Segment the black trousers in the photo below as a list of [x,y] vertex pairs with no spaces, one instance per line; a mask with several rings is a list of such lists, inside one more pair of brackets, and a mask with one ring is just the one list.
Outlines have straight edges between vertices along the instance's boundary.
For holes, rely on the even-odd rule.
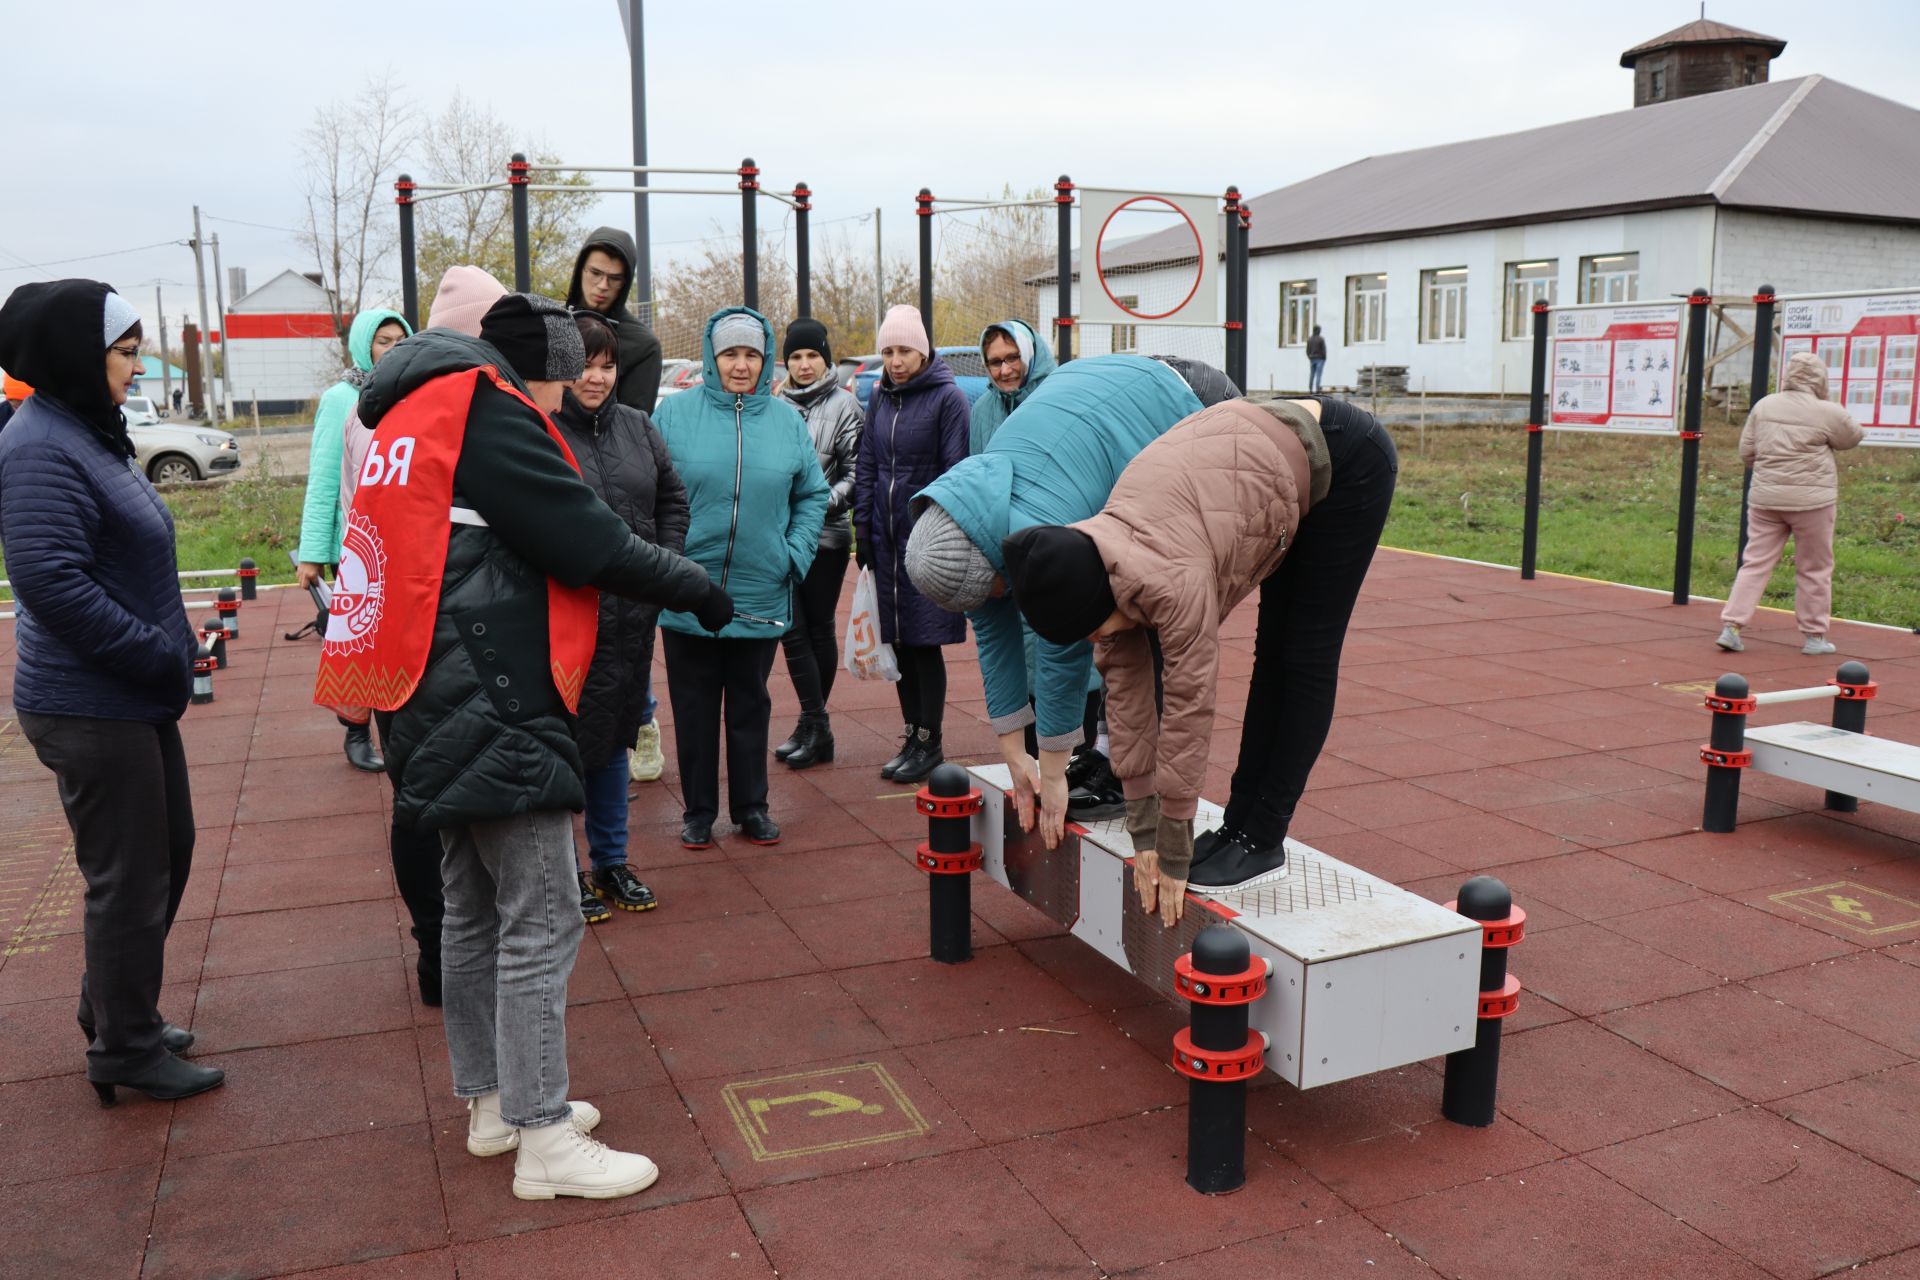
[[947,687],[947,677],[942,646],[930,646],[895,644],[894,649],[901,674],[896,690],[904,722],[926,729],[937,739],[942,733]]
[[112,1081],[148,1068],[164,1058],[157,1004],[163,981],[165,941],[189,881],[195,832],[187,764],[177,722],[158,724],[18,712],[18,720],[41,762],[55,774],[60,798],[73,833],[76,860],[85,883],[84,930],[85,966],[77,1014],[80,1023],[93,1025],[96,1035],[87,1052],[89,1078]]
[[767,812],[770,700],[768,684],[778,640],[693,636],[662,630],[670,704],[673,708],[677,759],[681,778],[685,821],[711,823],[717,818],[719,803],[719,765],[723,718],[728,777],[729,817],[736,824],[752,813]]
[[848,549],[818,548],[815,559],[793,596],[794,621],[781,639],[788,674],[804,714],[816,715],[824,712],[839,667],[835,613],[850,559]]
[[438,832],[421,830],[404,825],[395,817],[390,832],[390,854],[396,883],[411,918],[411,933],[421,949],[416,968],[421,974],[438,976],[444,903],[441,863],[443,848]]
[[1331,726],[1341,652],[1350,618],[1388,516],[1397,477],[1397,452],[1390,436],[1371,416],[1331,399],[1321,417],[1333,462],[1330,492],[1302,520],[1294,544],[1277,571],[1261,584],[1254,661],[1238,760],[1223,821],[1267,844],[1277,844],[1283,837]]

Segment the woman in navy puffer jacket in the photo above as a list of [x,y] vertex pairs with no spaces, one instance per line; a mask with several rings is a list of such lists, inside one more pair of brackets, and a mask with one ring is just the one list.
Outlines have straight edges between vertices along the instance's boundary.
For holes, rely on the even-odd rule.
[[86,889],[84,922],[85,966],[77,1015],[88,1042],[87,1071],[104,1106],[122,1084],[159,1099],[180,1099],[219,1085],[224,1073],[177,1058],[194,1037],[165,1023],[157,1012],[166,937],[185,891],[194,841],[194,819],[179,721],[188,701],[195,642],[178,589],[173,525],[168,509],[136,466],[120,406],[141,369],[139,314],[109,286],[84,279],[22,285],[0,308],[0,364],[37,388],[0,438],[0,540],[16,600],[18,657],[12,696],[19,723],[41,761],[55,774]]

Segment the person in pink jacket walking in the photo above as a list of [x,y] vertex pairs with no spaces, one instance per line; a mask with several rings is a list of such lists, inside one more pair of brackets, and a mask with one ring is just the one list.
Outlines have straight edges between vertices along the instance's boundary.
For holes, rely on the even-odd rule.
[[1818,656],[1837,652],[1828,638],[1838,482],[1835,452],[1855,448],[1863,438],[1862,428],[1843,407],[1828,400],[1827,367],[1814,353],[1800,352],[1790,357],[1778,391],[1754,404],[1739,440],[1740,457],[1752,468],[1745,555],[1721,615],[1720,649],[1737,653],[1745,648],[1740,634],[1751,618],[1791,535],[1795,548],[1795,613],[1803,639],[1802,654]]

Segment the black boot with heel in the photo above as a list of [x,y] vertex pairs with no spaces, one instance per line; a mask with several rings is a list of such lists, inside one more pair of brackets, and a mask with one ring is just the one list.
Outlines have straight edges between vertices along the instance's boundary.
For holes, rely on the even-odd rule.
[[817,715],[804,717],[796,731],[796,737],[801,739],[799,746],[785,757],[785,762],[789,768],[797,770],[809,768],[817,764],[829,763],[834,759],[835,742],[827,714],[821,713]]

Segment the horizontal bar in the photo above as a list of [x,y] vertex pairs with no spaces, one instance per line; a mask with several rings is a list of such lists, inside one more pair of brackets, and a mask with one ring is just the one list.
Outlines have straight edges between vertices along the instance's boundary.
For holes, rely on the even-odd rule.
[[496,182],[472,184],[415,184],[412,189],[417,192],[428,192],[446,195],[483,190],[502,189],[509,185],[504,179]]
[[931,202],[936,205],[963,205],[976,208],[1053,206],[1057,201],[1053,198],[1026,200],[999,200],[984,198],[947,198],[935,197]]
[[207,570],[203,571],[178,571],[175,576],[181,580],[197,578],[237,577],[237,572],[233,570]]
[[[1078,184],[1075,189],[1080,192],[1095,191],[1130,196],[1170,196],[1189,199],[1210,199],[1224,202],[1225,196],[1223,192],[1204,193],[1190,192],[1174,192],[1159,190],[1127,189],[1100,186],[1096,184]],[[1243,194],[1239,197],[1242,206],[1250,205],[1252,197]]]
[[411,203],[418,204],[429,200],[464,194],[479,192],[504,191],[509,190],[509,183],[494,184],[463,187],[431,192],[425,195],[416,195],[411,198]]
[[[993,208],[1042,207],[1051,207],[1056,203],[1050,199],[1046,201],[1009,202],[1000,202],[948,205],[935,210],[939,213],[954,213]],[[936,201],[936,205],[944,205],[946,202]]]
[[546,172],[570,171],[577,172],[600,172],[637,174],[656,173],[691,175],[714,175],[737,176],[739,168],[685,168],[661,166],[601,165],[578,165],[562,163],[548,164],[529,164],[529,171]]
[[1549,313],[1607,308],[1615,309],[1642,306],[1675,306],[1684,307],[1688,302],[1687,296],[1674,296],[1665,298],[1641,299],[1625,302],[1592,302],[1549,306]]
[[526,188],[531,193],[649,194],[708,195],[735,197],[739,195],[738,190],[648,187],[644,186],[629,187],[589,186],[557,184],[528,184]]
[[[1864,290],[1775,295],[1775,302],[1803,301],[1896,295],[1920,293],[1920,285],[1910,287]],[[1747,305],[1752,305],[1750,298]]]
[[1765,705],[1805,701],[1833,700],[1840,692],[1837,686],[1821,686],[1790,690],[1765,692],[1754,695],[1754,700],[1757,705]]

